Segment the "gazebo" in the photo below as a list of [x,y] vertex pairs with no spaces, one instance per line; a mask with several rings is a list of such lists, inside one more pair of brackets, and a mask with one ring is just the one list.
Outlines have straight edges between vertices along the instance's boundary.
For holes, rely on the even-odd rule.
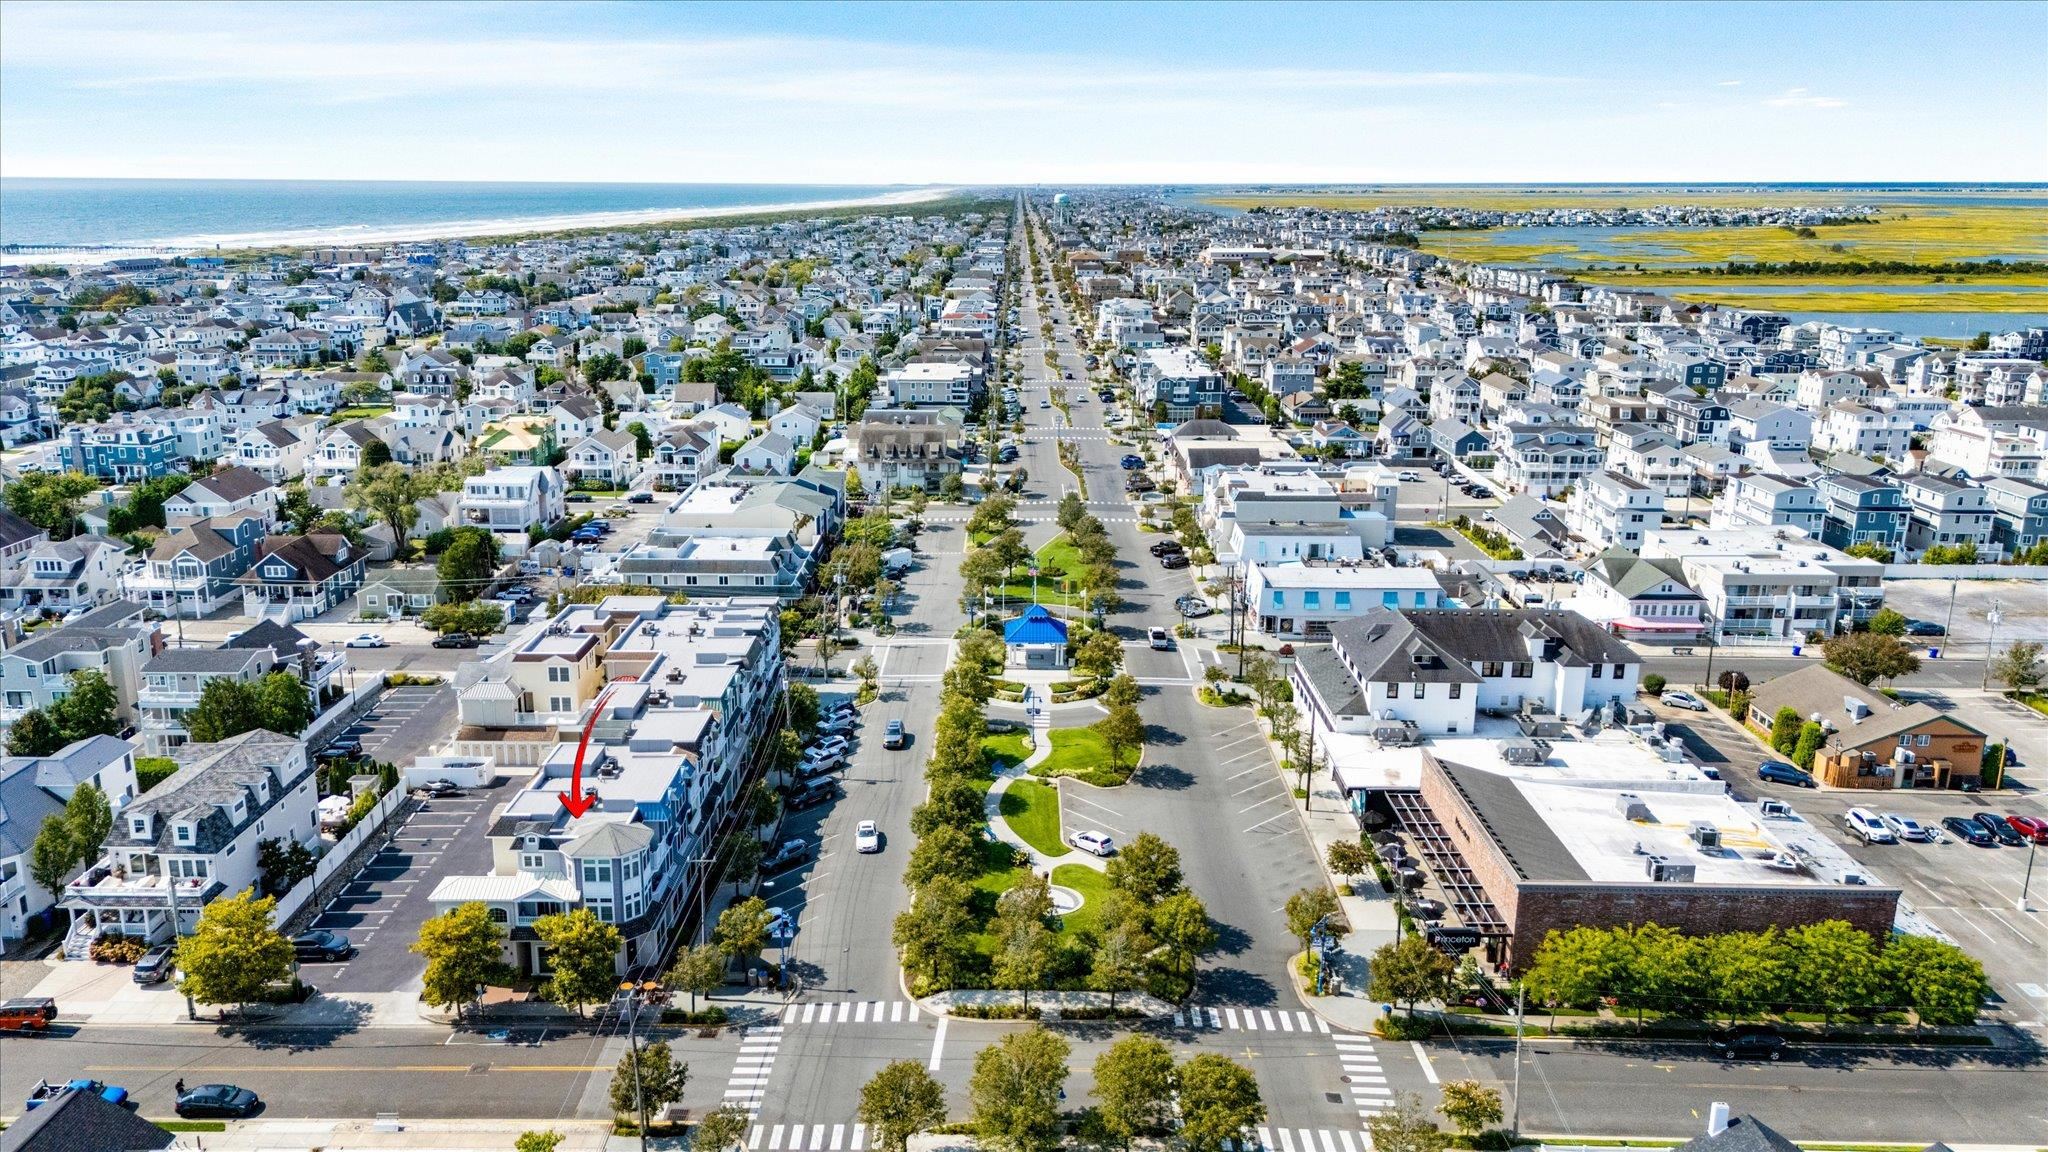
[[1038,604],[1031,604],[1020,617],[1008,621],[1005,627],[1006,662],[1008,666],[1030,669],[1051,669],[1067,667],[1068,625]]

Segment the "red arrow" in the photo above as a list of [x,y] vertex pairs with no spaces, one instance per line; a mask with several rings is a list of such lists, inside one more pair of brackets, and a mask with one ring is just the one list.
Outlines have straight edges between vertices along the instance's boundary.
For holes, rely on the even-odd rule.
[[573,819],[582,816],[595,802],[594,797],[586,793],[581,784],[581,774],[589,740],[605,701],[619,684],[632,682],[634,677],[623,677],[605,687],[593,705],[590,717],[583,729],[572,770],[572,779],[569,791],[558,793],[558,797]]

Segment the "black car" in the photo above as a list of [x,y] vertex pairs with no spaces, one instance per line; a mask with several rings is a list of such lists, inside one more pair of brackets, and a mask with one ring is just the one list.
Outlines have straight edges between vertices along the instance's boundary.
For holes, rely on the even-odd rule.
[[2025,845],[2025,838],[2002,817],[1988,812],[1975,813],[1972,819],[2002,845],[2018,847]]
[[1710,1038],[1710,1048],[1725,1059],[1735,1060],[1739,1059],[1781,1061],[1787,1053],[1787,1045],[1783,1036],[1773,1027],[1766,1025],[1750,1025],[1717,1032]]
[[467,633],[457,632],[452,632],[436,637],[432,642],[432,647],[437,648],[464,649],[471,649],[479,647],[482,642],[476,637]]
[[800,811],[829,802],[838,792],[838,782],[829,778],[822,778],[813,781],[789,795],[784,806],[791,811]]
[[1159,558],[1162,568],[1172,570],[1187,568],[1190,562],[1185,553],[1175,552],[1164,554]]
[[1154,543],[1148,550],[1152,556],[1159,557],[1184,551],[1183,545],[1177,540],[1169,539]]
[[1126,480],[1126,489],[1131,492],[1150,492],[1156,488],[1155,482],[1142,474],[1134,474]]
[[1960,816],[1949,816],[1942,819],[1941,826],[1949,833],[1975,846],[1995,846],[1997,842],[1993,835],[1974,820]]
[[1907,635],[1918,637],[1939,637],[1945,635],[1945,628],[1941,625],[1930,621],[1915,619],[1910,619],[1904,629]]
[[318,754],[321,759],[352,759],[363,755],[363,746],[359,738],[352,736],[342,736],[328,743]]
[[429,798],[443,798],[462,795],[462,788],[450,780],[444,778],[429,781],[417,787],[415,791],[424,795]]
[[345,936],[332,931],[318,930],[295,936],[292,941],[295,957],[299,961],[332,962],[345,959],[353,953],[354,947]]
[[798,838],[784,841],[762,860],[760,871],[765,874],[777,873],[809,860],[815,855],[815,848],[809,841]]
[[255,1092],[229,1084],[204,1084],[192,1088],[176,1096],[175,1111],[182,1118],[246,1118],[260,1110],[263,1104]]
[[570,492],[564,498],[565,502],[578,503],[590,503],[594,501],[594,497],[590,494],[586,492]]
[[654,502],[654,493],[643,491],[632,493],[627,499],[628,504],[650,504]]

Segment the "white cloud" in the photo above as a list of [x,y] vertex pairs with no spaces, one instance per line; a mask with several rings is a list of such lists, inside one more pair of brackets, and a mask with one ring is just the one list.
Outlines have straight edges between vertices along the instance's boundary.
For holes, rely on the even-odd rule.
[[1803,87],[1788,88],[1781,96],[1764,99],[1763,104],[1770,107],[1791,108],[1824,109],[1840,108],[1847,105],[1847,101],[1838,98],[1813,94]]
[[1725,87],[1737,87],[1742,85],[1743,81],[1737,79],[1733,80],[1726,80],[1718,82],[1718,86]]

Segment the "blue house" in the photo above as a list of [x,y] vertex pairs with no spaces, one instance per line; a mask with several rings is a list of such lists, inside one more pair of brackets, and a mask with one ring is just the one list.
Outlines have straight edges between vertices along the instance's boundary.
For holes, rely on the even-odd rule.
[[1008,622],[1005,628],[1006,665],[1031,669],[1065,668],[1067,664],[1068,625],[1040,605],[1034,603],[1019,617]]
[[130,482],[162,476],[178,471],[177,436],[168,426],[137,422],[68,427],[61,451],[63,469],[114,482]]
[[1859,544],[1872,544],[1896,551],[1903,549],[1909,516],[1909,508],[1898,483],[1890,477],[1830,473],[1817,478],[1816,487],[1824,508],[1821,538],[1825,544],[1844,550]]
[[1428,433],[1437,451],[1447,457],[1456,459],[1478,469],[1484,470],[1492,467],[1494,450],[1489,436],[1454,418],[1444,418],[1429,426]]

